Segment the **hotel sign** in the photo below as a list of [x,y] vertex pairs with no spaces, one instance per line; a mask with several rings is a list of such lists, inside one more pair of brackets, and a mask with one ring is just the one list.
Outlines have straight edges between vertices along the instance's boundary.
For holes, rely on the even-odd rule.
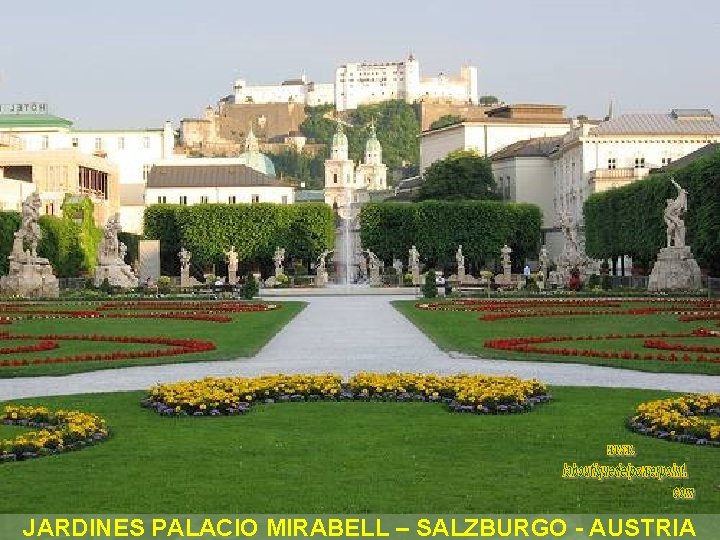
[[32,102],[29,103],[20,103],[0,104],[0,115],[25,114],[48,114],[48,103]]

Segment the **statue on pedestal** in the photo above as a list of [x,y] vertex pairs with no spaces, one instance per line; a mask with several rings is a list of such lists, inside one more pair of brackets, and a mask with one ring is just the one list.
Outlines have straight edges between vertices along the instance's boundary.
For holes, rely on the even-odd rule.
[[702,285],[700,268],[691,251],[690,247],[686,245],[685,240],[686,227],[682,216],[687,212],[687,191],[672,178],[670,180],[678,192],[676,199],[667,199],[664,214],[664,219],[667,229],[667,246],[660,249],[656,262],[653,267],[648,283],[648,290],[652,291],[671,290],[699,290]]
[[317,287],[321,287],[325,286],[328,282],[328,275],[326,263],[326,259],[329,253],[329,250],[325,250],[318,256],[316,268],[315,284]]
[[276,247],[273,259],[275,266],[275,278],[284,273],[283,263],[285,259],[285,248]]
[[380,274],[383,264],[374,252],[368,250],[368,264],[370,277],[369,278],[369,284],[372,286],[382,286],[382,279]]
[[228,264],[228,283],[231,285],[235,285],[237,282],[238,256],[237,252],[235,250],[234,245],[232,245],[229,251],[225,252],[226,260]]
[[26,297],[59,297],[59,283],[48,260],[37,255],[38,242],[43,236],[38,222],[41,204],[39,193],[33,193],[26,198],[22,205],[21,225],[18,231],[14,233],[12,251],[8,257],[9,263],[9,274],[0,278],[0,291],[6,295]]
[[508,286],[512,284],[511,264],[511,260],[510,255],[512,253],[512,249],[506,244],[500,249],[501,255],[501,262],[503,269],[503,273],[496,275],[494,279],[495,283],[499,285]]
[[98,263],[95,270],[94,285],[99,288],[106,278],[111,286],[122,288],[137,288],[138,280],[130,266],[125,263],[124,258],[128,247],[118,241],[118,234],[121,230],[118,213],[108,219],[98,251]]
[[459,245],[456,253],[457,271],[457,278],[458,282],[463,283],[466,277],[465,272],[465,258],[462,252],[462,245]]
[[415,245],[412,245],[409,251],[409,261],[408,266],[410,271],[412,275],[412,281],[414,286],[421,285],[420,268],[420,255]]

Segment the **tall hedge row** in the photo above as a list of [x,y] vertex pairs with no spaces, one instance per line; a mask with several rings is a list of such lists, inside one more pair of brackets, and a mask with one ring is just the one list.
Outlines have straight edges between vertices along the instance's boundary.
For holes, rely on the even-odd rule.
[[[82,273],[90,270],[87,257],[87,250],[83,244],[83,235],[82,224],[76,223],[71,219],[48,216],[42,216],[39,222],[42,233],[42,237],[38,245],[38,255],[47,258],[51,263],[57,277],[77,277]],[[15,232],[18,230],[21,220],[19,212],[9,211],[11,212],[0,212],[0,274],[7,274],[9,263],[7,258],[11,251]]]
[[513,249],[512,257],[516,265],[524,265],[524,259],[537,256],[541,235],[542,214],[537,206],[529,204],[518,204],[493,201],[467,201],[463,202],[428,201],[417,203],[376,203],[363,206],[360,216],[362,243],[389,264],[395,257],[407,262],[408,250],[415,244],[427,266],[453,266],[458,245],[462,245],[467,265],[476,270],[482,267],[486,262],[499,259],[501,247],[506,243]]
[[686,239],[701,267],[708,268],[713,275],[720,275],[720,152],[699,159],[669,173],[654,174],[645,179],[626,186],[590,196],[583,207],[585,225],[586,251],[589,256],[596,258],[611,258],[627,255],[648,267],[656,258],[659,249],[666,246],[666,227],[663,217],[666,200],[677,196],[677,191],[670,181],[671,174],[688,192],[688,211],[685,217],[687,232]]
[[287,258],[291,257],[306,260],[314,259],[325,249],[330,249],[334,242],[334,215],[331,208],[324,204],[310,204],[280,205],[268,203],[254,204],[215,204],[187,206],[177,205],[154,205],[146,208],[144,218],[145,238],[160,240],[161,252],[161,270],[164,275],[175,275],[179,273],[179,262],[177,254],[182,246],[191,251],[193,264],[205,267],[225,263],[224,253],[233,245],[244,268],[255,266],[267,267],[272,265],[272,257],[277,246],[285,248]]

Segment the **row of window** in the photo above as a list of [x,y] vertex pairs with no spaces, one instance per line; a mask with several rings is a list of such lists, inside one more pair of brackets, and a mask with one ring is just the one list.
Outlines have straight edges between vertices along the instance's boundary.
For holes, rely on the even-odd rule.
[[[646,162],[645,157],[639,156],[634,159],[634,168],[646,168]],[[608,158],[608,169],[616,169],[617,165],[617,159],[613,157]],[[662,166],[668,165],[672,162],[672,158],[668,156],[661,157],[661,162]]]
[[665,144],[706,144],[719,141],[716,139],[707,139],[705,140],[619,140],[588,140],[582,141],[586,144],[593,144],[591,143],[600,144],[654,144],[658,143]]
[[[94,140],[94,148],[96,152],[105,150],[105,145],[106,141],[101,137],[96,137]],[[117,150],[123,150],[126,148],[126,138],[121,136],[116,139]],[[43,135],[41,141],[41,148],[45,150],[49,149],[49,135]],[[142,139],[142,148],[147,149],[151,148],[151,140],[149,136],[144,136]],[[74,149],[79,147],[79,137],[71,137],[71,145]]]
[[[188,196],[179,196],[179,205],[188,205]],[[260,202],[260,196],[257,194],[251,194],[251,203],[255,204]],[[167,196],[157,196],[157,204],[167,204]],[[228,204],[237,204],[237,197],[233,195],[228,197]],[[205,204],[209,203],[209,196],[200,196],[200,204]],[[288,197],[284,194],[281,199],[281,204],[288,204]]]

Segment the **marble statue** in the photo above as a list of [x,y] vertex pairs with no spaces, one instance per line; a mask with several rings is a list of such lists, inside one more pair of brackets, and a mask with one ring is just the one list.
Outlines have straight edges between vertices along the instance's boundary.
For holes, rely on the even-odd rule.
[[421,285],[420,268],[420,255],[415,245],[412,245],[409,251],[409,261],[408,266],[410,271],[412,275],[412,281],[414,286],[418,286]]
[[550,261],[550,258],[547,249],[544,244],[541,248],[539,255],[540,268],[538,269],[544,274],[547,272]]
[[328,279],[327,264],[326,259],[330,252],[328,250],[324,250],[317,258],[315,284],[318,288],[327,285],[329,278]]
[[283,263],[285,259],[285,249],[277,246],[274,254],[273,259],[275,266],[275,276],[276,278],[281,275],[284,274],[284,270]]
[[357,261],[358,267],[358,278],[360,282],[365,282],[368,278],[368,266],[365,254],[361,251],[358,255]]
[[190,264],[192,253],[187,250],[183,247],[178,254],[180,261],[180,287],[183,288],[191,287],[202,284],[190,275]]
[[109,218],[104,229],[102,238],[97,255],[97,265],[95,269],[94,283],[95,287],[100,287],[106,278],[111,286],[125,289],[138,287],[138,279],[129,265],[125,263],[124,257],[128,248],[118,240],[118,234],[121,230],[118,213]]
[[228,283],[231,285],[237,285],[238,256],[233,244],[231,247],[229,251],[225,252],[226,260],[228,264]]
[[576,269],[582,272],[585,267],[591,262],[584,254],[579,235],[578,229],[572,217],[569,213],[564,211],[559,214],[559,223],[564,239],[564,245],[563,250],[557,261],[558,270],[560,273],[564,282],[568,282],[572,271]]
[[401,259],[393,259],[393,267],[396,273],[398,280],[398,285],[402,287],[404,284],[403,267],[403,263]]
[[667,228],[667,247],[675,246],[676,247],[685,247],[685,233],[686,229],[684,221],[682,218],[687,209],[687,191],[678,184],[674,178],[669,179],[679,192],[675,199],[666,199],[666,208],[664,212],[664,218]]
[[687,210],[687,191],[672,178],[670,180],[678,192],[676,199],[667,199],[664,214],[664,219],[667,229],[667,246],[660,249],[656,262],[653,266],[648,285],[648,291],[677,290],[699,290],[702,285],[700,268],[692,253],[691,248],[685,244],[685,233],[686,229],[683,217]]
[[367,250],[368,258],[369,278],[369,282],[370,286],[377,287],[382,285],[381,271],[383,264],[374,252]]
[[500,249],[501,255],[501,262],[503,269],[503,273],[495,276],[494,280],[496,284],[503,286],[508,286],[512,284],[511,263],[511,257],[512,249],[506,244]]
[[0,290],[4,295],[36,298],[45,297],[59,297],[59,283],[48,260],[37,255],[38,242],[43,236],[38,222],[41,204],[39,193],[33,193],[26,198],[22,205],[21,224],[19,230],[15,232],[11,252],[8,257],[9,263],[9,271],[8,275],[0,277]]
[[466,278],[465,269],[465,258],[462,252],[462,245],[459,245],[456,253],[457,271],[457,279],[460,283],[464,282]]

